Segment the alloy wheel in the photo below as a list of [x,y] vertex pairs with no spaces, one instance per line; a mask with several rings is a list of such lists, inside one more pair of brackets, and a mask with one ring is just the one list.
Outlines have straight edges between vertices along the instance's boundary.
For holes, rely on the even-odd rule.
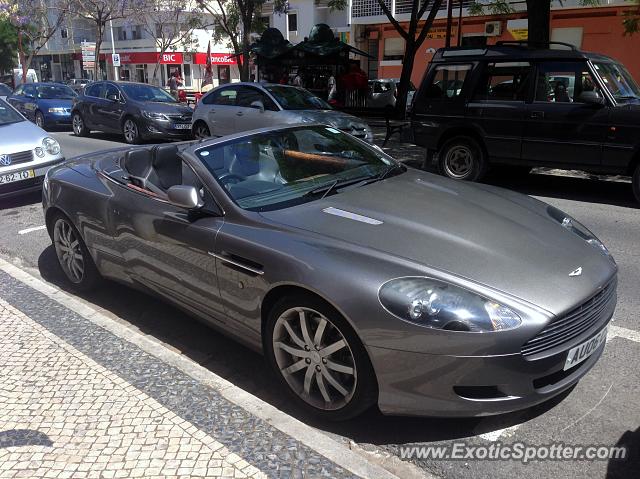
[[79,239],[75,230],[69,222],[63,219],[59,219],[56,223],[54,229],[54,246],[60,264],[64,272],[70,281],[77,284],[83,281],[85,264],[84,258]]
[[79,114],[75,114],[72,120],[73,130],[75,134],[75,135],[80,136],[82,133],[84,126],[83,121],[80,115]]
[[356,390],[357,380],[356,362],[348,341],[338,327],[322,314],[310,308],[297,307],[288,310],[281,314],[276,321],[273,332],[273,349],[278,369],[292,390],[307,403],[321,410],[335,410],[343,407],[350,402]]
[[137,126],[133,120],[127,119],[124,124],[124,134],[125,138],[128,143],[136,143],[138,136],[138,130]]
[[38,127],[43,128],[44,128],[44,118],[42,114],[38,112],[35,116],[35,122]]
[[472,151],[467,146],[461,145],[456,145],[447,151],[444,163],[445,172],[450,178],[462,179],[468,176],[472,172],[474,160]]
[[194,129],[194,137],[197,139],[205,139],[211,137],[209,129],[205,124],[199,123]]

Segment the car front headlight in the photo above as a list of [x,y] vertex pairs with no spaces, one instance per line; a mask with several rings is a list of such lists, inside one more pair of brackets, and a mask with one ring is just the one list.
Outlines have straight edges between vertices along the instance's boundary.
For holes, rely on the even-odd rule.
[[165,115],[161,113],[154,112],[148,111],[142,111],[142,115],[147,118],[152,120],[163,121],[169,121],[169,118]]
[[46,152],[50,154],[51,155],[58,155],[61,151],[59,143],[53,138],[49,137],[47,137],[42,140],[42,145]]
[[382,306],[393,315],[408,322],[425,327],[453,331],[484,333],[511,330],[521,325],[522,319],[516,312],[506,306],[461,287],[436,279],[424,277],[406,277],[391,280],[382,285],[378,294]]
[[50,113],[65,113],[66,111],[66,109],[61,107],[51,107],[53,108],[49,108],[48,111]]
[[583,239],[587,243],[595,248],[602,254],[613,262],[615,263],[615,261],[608,249],[591,231],[579,222],[559,209],[552,206],[548,206],[547,210],[550,217],[559,223],[564,228]]

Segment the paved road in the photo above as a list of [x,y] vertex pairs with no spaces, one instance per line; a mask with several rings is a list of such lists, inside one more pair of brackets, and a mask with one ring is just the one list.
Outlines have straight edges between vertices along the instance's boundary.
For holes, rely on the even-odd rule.
[[[604,355],[592,372],[571,391],[556,400],[532,409],[502,416],[480,419],[442,419],[385,417],[374,411],[358,419],[342,424],[318,424],[283,401],[267,378],[266,368],[260,356],[236,344],[157,300],[114,284],[83,297],[112,317],[160,340],[240,387],[344,441],[353,441],[364,449],[400,456],[400,448],[407,445],[451,444],[453,440],[463,440],[476,445],[488,445],[494,442],[506,444],[521,441],[531,445],[555,442],[577,445],[626,443],[636,452],[635,460],[630,463],[600,461],[540,462],[524,465],[517,462],[412,460],[416,465],[424,470],[445,478],[581,477],[640,477],[640,402],[638,398],[638,379],[640,368],[640,327],[637,316],[640,306],[637,286],[640,282],[640,211],[634,202],[630,183],[605,182],[541,174],[533,174],[518,180],[491,180],[496,184],[531,194],[564,210],[589,227],[609,246],[620,267],[619,304],[613,323],[621,335],[609,341]],[[0,254],[34,270],[47,280],[65,287],[46,233],[42,230],[24,231],[44,224],[38,194],[9,201],[4,200],[0,209]],[[121,145],[117,137],[97,136],[87,139],[76,138],[65,132],[54,133],[68,156]],[[389,149],[398,157],[419,159],[421,153],[415,149],[402,147],[396,143]]]

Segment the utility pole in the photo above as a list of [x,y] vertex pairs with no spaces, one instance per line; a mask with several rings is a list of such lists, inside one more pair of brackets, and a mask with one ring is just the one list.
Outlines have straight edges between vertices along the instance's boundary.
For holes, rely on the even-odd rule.
[[447,13],[446,36],[446,40],[445,47],[449,48],[451,45],[452,24],[453,8],[453,0],[448,0],[447,5]]
[[[110,27],[111,42],[112,48],[112,55],[115,54],[115,43],[113,31],[113,26],[111,18],[109,21]],[[119,77],[118,76],[118,68],[114,63],[113,69],[114,67],[114,77],[115,81],[118,81]]]
[[458,39],[457,46],[460,47],[462,43],[462,31],[463,11],[463,0],[459,0],[459,9],[458,30]]

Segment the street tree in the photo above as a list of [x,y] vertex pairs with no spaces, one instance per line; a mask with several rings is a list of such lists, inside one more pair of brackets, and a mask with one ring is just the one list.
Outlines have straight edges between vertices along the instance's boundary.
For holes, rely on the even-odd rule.
[[154,69],[153,80],[157,84],[161,56],[168,51],[174,51],[181,47],[185,50],[195,50],[198,46],[197,39],[194,35],[194,31],[211,25],[202,13],[201,9],[187,0],[146,0],[145,8],[137,8],[134,17],[148,35],[154,39],[159,55]]
[[20,63],[22,67],[22,82],[26,82],[27,72],[34,58],[39,52],[62,26],[69,12],[69,0],[50,0],[46,2],[39,0],[0,0],[0,18],[9,21],[15,29],[17,34],[17,46]]
[[[262,8],[266,0],[196,0],[199,6],[213,17],[216,28],[214,40],[226,38],[237,59],[241,81],[249,81],[249,65],[247,53],[251,43],[251,33],[261,33],[265,28],[261,21]],[[274,13],[283,14],[287,12],[288,0],[273,0],[272,4]],[[332,10],[342,10],[348,5],[347,0],[329,0],[328,7]]]
[[14,66],[14,62],[18,52],[17,43],[17,30],[13,24],[7,19],[0,19],[0,73],[10,72]]
[[[399,115],[406,110],[407,95],[409,90],[410,82],[415,60],[415,56],[425,40],[443,3],[443,0],[412,0],[412,7],[408,24],[406,28],[396,20],[387,3],[385,0],[377,0],[381,8],[395,29],[405,41],[405,48],[403,56],[401,73],[396,104],[396,111]],[[419,24],[425,13],[427,16],[422,25]]]
[[108,22],[112,20],[116,20],[124,18],[137,8],[144,8],[144,0],[69,0],[71,3],[71,11],[77,16],[86,19],[95,25],[96,41],[94,75],[95,80],[99,78],[100,66],[99,58],[100,50],[104,37],[105,30]]

